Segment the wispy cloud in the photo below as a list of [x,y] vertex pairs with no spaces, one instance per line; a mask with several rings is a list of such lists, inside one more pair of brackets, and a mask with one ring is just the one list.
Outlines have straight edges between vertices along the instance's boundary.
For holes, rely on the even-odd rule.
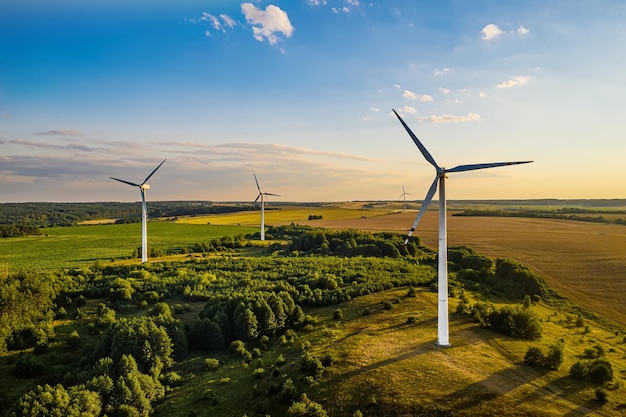
[[164,146],[170,149],[169,152],[175,152],[185,154],[196,154],[199,149],[205,150],[208,158],[224,158],[236,160],[253,160],[260,155],[276,157],[277,156],[283,157],[287,159],[305,156],[320,156],[361,161],[376,161],[376,159],[370,157],[348,153],[315,150],[307,147],[297,147],[278,144],[256,143],[230,143],[213,145],[194,142],[151,142],[152,145]]
[[294,29],[286,12],[285,12],[278,7],[273,5],[268,5],[265,10],[258,9],[251,3],[242,3],[241,9],[247,21],[252,27],[254,38],[262,43],[266,39],[270,45],[275,45],[279,39],[276,33],[281,33],[287,38],[291,37]]
[[327,3],[327,1],[325,0],[307,0],[307,2],[309,5],[316,6],[326,5]]
[[80,138],[84,138],[87,136],[76,130],[68,129],[62,129],[60,130],[52,130],[41,132],[35,133],[36,135],[51,136],[60,136]]
[[529,81],[529,77],[523,76],[517,76],[510,80],[506,81],[503,82],[497,85],[497,88],[501,89],[514,87],[521,86],[525,84]]
[[428,102],[433,101],[433,98],[429,95],[419,95],[412,91],[408,90],[404,90],[402,97],[407,99],[414,100],[418,100],[424,102]]
[[83,144],[72,143],[65,145],[54,144],[44,143],[19,139],[15,139],[7,142],[9,144],[10,144],[33,148],[38,148],[54,150],[77,150],[85,152],[93,152],[98,150],[97,148],[93,148]]
[[451,70],[449,69],[451,68],[445,68],[441,69],[437,69],[435,70],[433,75],[435,76],[439,76],[443,75]]
[[441,92],[444,94],[449,94],[450,92],[450,90],[442,87],[440,87],[439,90]]
[[520,26],[516,31],[517,34],[521,36],[523,36],[527,35],[530,31],[530,30],[523,26]]
[[433,123],[446,123],[463,122],[476,121],[480,119],[480,115],[476,113],[470,113],[466,116],[450,115],[451,114],[441,115],[434,115],[422,117],[419,118],[420,121],[427,121]]

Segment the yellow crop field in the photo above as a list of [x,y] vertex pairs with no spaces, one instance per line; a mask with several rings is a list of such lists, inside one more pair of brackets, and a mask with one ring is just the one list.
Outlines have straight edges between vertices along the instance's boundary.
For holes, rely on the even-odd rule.
[[[362,208],[360,204],[354,208],[346,207],[283,207],[277,210],[271,209],[266,209],[265,214],[265,225],[275,225],[307,222],[310,215],[322,216],[324,220],[339,221],[365,217],[365,218],[378,216],[393,213],[393,210],[382,208]],[[180,218],[177,222],[181,223],[223,225],[260,225],[260,211],[256,211],[238,212],[232,213]],[[312,225],[323,220],[316,220],[312,221]]]
[[[489,257],[511,258],[525,265],[546,280],[550,286],[565,296],[611,320],[626,326],[626,226],[611,224],[592,223],[564,220],[528,218],[484,217],[454,217],[452,211],[448,211],[448,245],[466,245]],[[414,211],[406,214],[398,213],[386,216],[299,222],[333,229],[351,229],[405,233],[411,226],[416,215]],[[438,215],[436,210],[429,210],[424,216],[415,233],[426,246],[436,249],[438,240]]]

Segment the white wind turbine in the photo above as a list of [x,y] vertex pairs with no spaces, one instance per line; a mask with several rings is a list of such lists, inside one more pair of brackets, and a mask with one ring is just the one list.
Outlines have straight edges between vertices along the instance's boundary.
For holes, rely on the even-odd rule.
[[116,178],[110,177],[111,179],[133,186],[137,187],[140,189],[142,201],[142,263],[147,262],[147,217],[146,194],[146,190],[150,189],[150,185],[146,183],[151,177],[163,164],[167,160],[163,160],[146,178],[143,182],[139,184]]
[[279,196],[279,195],[261,191],[256,175],[257,174],[253,174],[257,188],[259,192],[259,193],[254,202],[256,203],[260,198],[261,210],[261,215],[260,236],[260,240],[265,240],[264,221],[264,196]]
[[400,121],[426,160],[436,168],[436,176],[425,198],[405,241],[407,244],[433,197],[438,185],[439,185],[439,235],[438,258],[438,335],[437,344],[440,346],[449,346],[448,299],[447,238],[446,209],[445,184],[446,174],[496,167],[528,163],[534,161],[502,162],[462,165],[449,169],[439,166],[427,150],[398,114],[394,109],[394,113]]
[[411,193],[407,193],[405,190],[404,185],[402,185],[402,189],[403,193],[398,197],[403,197],[403,213],[406,213],[406,195],[412,195]]

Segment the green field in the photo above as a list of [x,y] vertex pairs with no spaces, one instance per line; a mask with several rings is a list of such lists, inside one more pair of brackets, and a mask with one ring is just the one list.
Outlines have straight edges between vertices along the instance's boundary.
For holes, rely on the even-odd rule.
[[[121,260],[130,258],[136,248],[141,247],[141,223],[131,224],[65,227],[41,229],[42,233],[40,236],[0,239],[0,270],[11,272],[22,270],[50,270],[90,265],[97,261]],[[149,222],[148,227],[148,246],[163,251],[190,246],[196,243],[232,235],[245,234],[256,232],[257,228],[242,226],[197,225],[168,222]]]

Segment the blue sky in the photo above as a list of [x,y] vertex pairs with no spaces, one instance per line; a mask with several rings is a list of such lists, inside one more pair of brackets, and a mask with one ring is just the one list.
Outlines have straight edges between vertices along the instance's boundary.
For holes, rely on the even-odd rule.
[[22,0],[0,2],[0,201],[137,201],[140,193],[108,178],[112,176],[140,183],[165,157],[167,161],[150,180],[149,200],[180,200],[247,201],[256,198],[255,172],[264,191],[280,194],[283,201],[333,201],[400,198],[402,184],[414,199],[423,199],[435,174],[390,110],[396,108],[441,166],[515,160],[535,160],[532,164],[455,174],[448,180],[447,199],[578,198],[626,198],[626,149],[623,102],[626,91],[626,4],[614,1],[359,1],[355,0],[223,1]]

